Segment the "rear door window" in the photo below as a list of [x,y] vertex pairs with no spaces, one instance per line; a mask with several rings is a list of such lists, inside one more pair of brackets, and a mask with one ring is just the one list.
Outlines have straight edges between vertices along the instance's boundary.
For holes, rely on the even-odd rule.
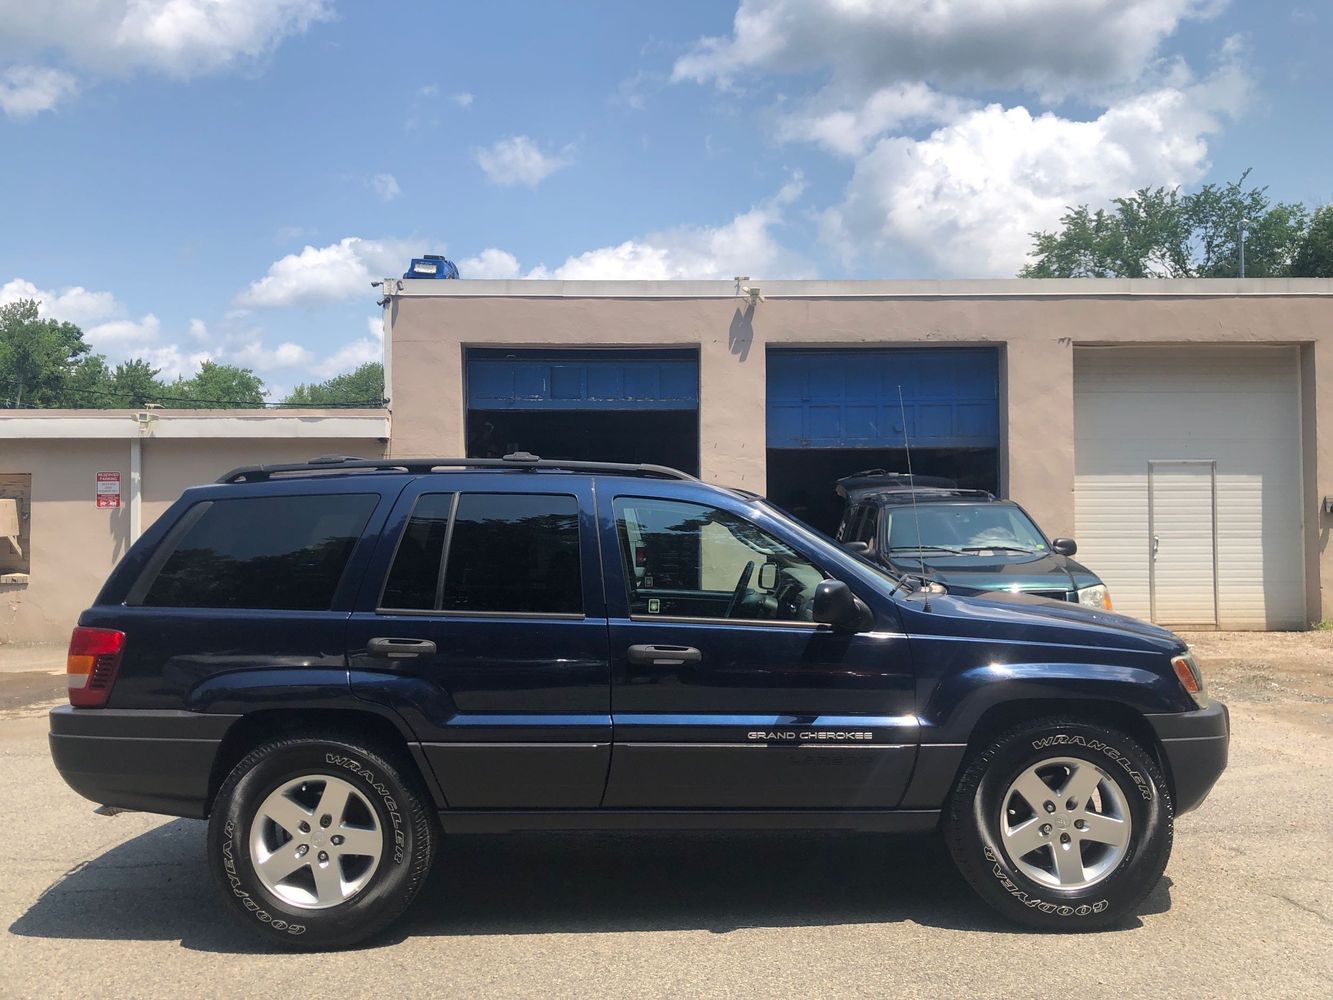
[[387,579],[380,605],[383,610],[431,610],[455,613],[579,615],[583,613],[581,562],[579,552],[578,501],[573,495],[463,493],[455,494],[424,494],[418,501],[401,540]]
[[140,601],[146,606],[294,610],[328,610],[352,550],[379,498],[373,494],[345,495],[271,496],[216,500],[199,505],[184,515],[193,522],[180,536]]

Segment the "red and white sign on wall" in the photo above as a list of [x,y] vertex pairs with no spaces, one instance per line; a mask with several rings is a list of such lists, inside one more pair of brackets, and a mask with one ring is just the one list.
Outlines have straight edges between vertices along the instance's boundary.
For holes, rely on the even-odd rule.
[[95,504],[97,508],[121,508],[121,473],[117,471],[110,472],[96,472]]

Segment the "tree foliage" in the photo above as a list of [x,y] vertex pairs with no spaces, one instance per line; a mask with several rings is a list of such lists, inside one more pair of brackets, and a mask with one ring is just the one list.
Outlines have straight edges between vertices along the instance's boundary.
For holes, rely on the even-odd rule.
[[1316,211],[1303,241],[1297,252],[1293,265],[1293,272],[1302,276],[1315,277],[1333,277],[1333,205],[1325,205]]
[[171,401],[167,404],[173,408],[242,408],[263,406],[265,388],[261,379],[250,370],[204,360],[199,372],[189,379],[179,378],[167,386],[163,395]]
[[0,397],[8,401],[6,405],[51,407],[67,405],[66,388],[90,352],[78,327],[74,324],[39,318],[37,301],[20,300],[0,307]]
[[135,408],[155,403],[171,408],[216,408],[263,407],[265,389],[261,379],[248,369],[205,361],[198,373],[188,379],[180,378],[168,383],[159,378],[160,371],[143,359],[131,359],[110,367],[104,356],[94,353],[75,324],[40,318],[38,302],[28,299],[0,306],[0,405],[7,407],[82,408],[86,409]]
[[339,375],[321,383],[297,385],[283,401],[288,404],[314,406],[357,406],[374,407],[382,405],[384,397],[384,372],[382,364],[370,361],[351,372]]
[[1194,193],[1183,193],[1177,188],[1142,188],[1129,197],[1114,199],[1111,209],[1091,211],[1086,204],[1068,209],[1057,232],[1034,231],[1030,262],[1019,272],[1021,277],[1233,277],[1239,274],[1240,224],[1245,219],[1246,277],[1313,276],[1302,253],[1315,229],[1307,209],[1300,203],[1271,203],[1265,187],[1245,187],[1248,170],[1237,181],[1222,185],[1207,184]]

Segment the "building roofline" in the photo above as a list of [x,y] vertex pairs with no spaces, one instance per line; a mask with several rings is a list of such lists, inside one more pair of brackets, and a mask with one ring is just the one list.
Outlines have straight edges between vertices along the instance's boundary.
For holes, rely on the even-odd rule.
[[388,409],[356,409],[296,408],[273,410],[257,409],[249,410],[185,410],[151,409],[85,410],[34,409],[0,410],[0,440],[31,439],[125,439],[139,437],[158,439],[191,439],[208,438],[231,439],[364,439],[371,441],[389,437],[391,420]]
[[389,298],[586,298],[633,299],[724,299],[748,296],[749,290],[757,288],[765,299],[1028,298],[1139,298],[1301,297],[1333,297],[1333,279],[1328,278],[1048,279],[1011,278],[932,280],[785,280],[745,279],[743,283],[734,280],[608,281],[569,281],[538,279],[478,279],[442,280],[386,278],[381,286]]

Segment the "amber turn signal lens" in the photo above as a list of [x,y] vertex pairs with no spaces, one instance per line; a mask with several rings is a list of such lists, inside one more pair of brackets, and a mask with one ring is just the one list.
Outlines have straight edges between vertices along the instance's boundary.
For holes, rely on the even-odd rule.
[[1192,695],[1200,694],[1201,686],[1189,660],[1182,656],[1176,656],[1171,662],[1175,673],[1185,690]]

